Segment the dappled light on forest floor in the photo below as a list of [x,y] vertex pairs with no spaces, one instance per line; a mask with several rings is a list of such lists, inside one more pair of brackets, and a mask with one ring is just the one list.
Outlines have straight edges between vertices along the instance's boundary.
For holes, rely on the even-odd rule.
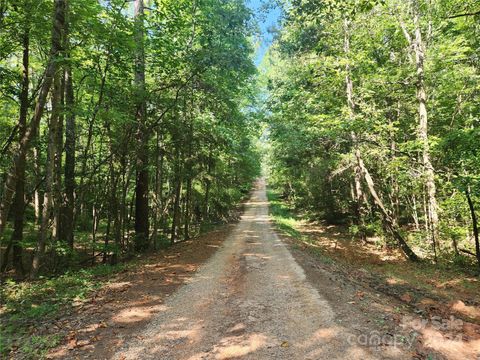
[[[215,231],[196,239],[181,243],[157,255],[153,256],[138,268],[126,271],[120,274],[92,296],[79,303],[72,315],[66,317],[58,323],[61,332],[66,339],[64,344],[50,353],[49,358],[56,359],[66,359],[89,356],[93,358],[110,358],[126,339],[137,336],[152,319],[160,313],[170,311],[164,303],[165,299],[181,285],[190,279],[201,263],[217,250],[231,229],[230,225],[221,230]],[[187,332],[178,332],[171,330],[167,336],[174,337],[195,336],[195,330],[190,328]],[[179,323],[186,320],[178,319]]]
[[[319,260],[318,267],[328,274],[337,274],[333,277],[337,282],[342,278],[347,278],[365,289],[355,291],[352,299],[347,302],[353,306],[357,306],[365,302],[364,297],[368,289],[391,296],[400,303],[395,311],[402,313],[408,309],[415,309],[411,323],[402,315],[393,313],[392,317],[404,329],[411,332],[415,331],[421,334],[421,342],[416,350],[423,354],[432,351],[444,354],[447,358],[460,360],[474,358],[480,351],[480,305],[478,295],[480,291],[479,278],[464,275],[460,276],[454,272],[446,272],[432,264],[424,263],[417,264],[407,261],[398,250],[385,247],[379,239],[370,239],[366,244],[354,238],[341,226],[327,226],[312,222],[303,221],[292,216],[288,226],[294,228],[284,232],[292,237],[283,237],[297,249],[305,250]],[[377,308],[380,313],[385,311],[380,304],[370,301],[368,306]],[[290,215],[283,209],[282,218],[275,218],[282,230],[282,220]],[[451,329],[452,324],[457,327]]]

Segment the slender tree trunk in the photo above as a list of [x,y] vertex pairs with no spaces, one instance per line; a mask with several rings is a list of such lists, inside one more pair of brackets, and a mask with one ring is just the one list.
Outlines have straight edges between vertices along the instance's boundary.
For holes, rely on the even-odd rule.
[[[17,169],[17,180],[13,205],[12,209],[14,218],[14,230],[12,235],[13,263],[16,273],[22,276],[24,273],[22,251],[21,243],[23,239],[24,218],[25,208],[25,175],[26,153],[22,153],[20,157]],[[23,68],[22,88],[20,95],[19,137],[22,138],[25,136],[27,121],[29,102],[29,50],[30,28],[27,24],[22,38],[23,52],[22,62]]]
[[419,105],[419,127],[418,129],[419,137],[422,143],[422,157],[424,169],[425,184],[427,192],[427,207],[430,226],[431,237],[435,258],[437,257],[437,249],[439,244],[438,233],[438,207],[436,199],[436,188],[434,176],[434,169],[430,159],[430,155],[428,133],[428,116],[426,104],[427,97],[424,82],[424,45],[422,39],[421,30],[419,24],[419,16],[417,10],[414,16],[415,30],[415,50],[417,73],[417,97]]
[[212,150],[210,147],[210,149],[207,161],[207,176],[205,182],[206,182],[205,187],[204,207],[203,210],[203,221],[207,221],[209,216],[209,209],[210,193],[211,185],[212,167],[213,159],[212,154]]
[[417,204],[416,195],[414,194],[412,194],[412,216],[414,221],[415,227],[415,228],[418,232],[420,229],[419,219],[418,215]]
[[180,152],[177,148],[176,155],[176,160],[175,173],[174,196],[173,213],[172,220],[171,235],[170,240],[171,244],[175,243],[177,227],[179,221],[180,213],[180,200],[182,184],[183,180],[182,181],[180,162]]
[[105,235],[105,246],[103,258],[103,263],[107,263],[108,253],[110,252],[109,247],[109,243],[111,235],[111,225],[113,220],[113,229],[115,240],[116,238],[116,229],[115,224],[117,216],[117,190],[119,177],[117,175],[115,171],[114,164],[113,156],[111,156],[109,164],[110,182],[111,185],[107,193],[108,193],[107,197],[109,205],[107,209],[107,227]]
[[113,207],[112,211],[114,215],[113,226],[114,230],[115,248],[111,258],[111,263],[115,265],[118,261],[119,255],[122,250],[122,239],[121,237],[122,233],[120,216],[119,211],[119,204],[117,190],[115,187],[113,197],[114,195],[114,201],[112,205]]
[[110,65],[109,61],[109,57],[107,57],[105,67],[103,71],[99,92],[97,101],[94,108],[93,113],[89,121],[88,129],[87,138],[86,144],[82,154],[82,159],[80,169],[80,180],[77,189],[77,195],[78,199],[76,203],[76,208],[74,211],[74,223],[76,223],[76,219],[79,215],[82,218],[84,206],[84,199],[86,191],[84,185],[86,174],[89,152],[91,146],[93,135],[93,127],[95,123],[97,115],[101,108],[103,102],[105,90],[106,80]]
[[[193,122],[192,113],[190,113],[190,121],[188,133],[188,152],[186,164],[187,167],[186,172],[187,179],[186,180],[185,208],[184,231],[184,239],[186,240],[190,238],[189,229],[190,231],[191,206],[191,200],[193,173],[192,175],[193,167]],[[193,88],[192,91],[192,107],[190,111],[193,112]]]
[[[74,208],[75,202],[74,198],[75,186],[75,169],[76,159],[75,155],[76,141],[76,124],[74,104],[74,92],[72,72],[70,62],[67,62],[65,70],[65,97],[66,111],[65,144],[65,167],[64,171],[65,191],[65,204],[62,224],[63,232],[63,237],[67,242],[70,248],[73,249],[74,239]],[[69,34],[69,26],[67,21],[66,25],[65,36],[66,49],[67,57],[70,57]],[[67,17],[68,15],[68,7],[67,9]]]
[[[364,242],[366,240],[365,229],[365,220],[366,210],[364,204],[364,196],[361,184],[362,172],[357,162],[354,166],[354,184],[353,191],[355,206],[355,222],[359,227],[361,237]],[[349,61],[347,59],[345,66],[345,80],[347,100],[350,116],[350,120],[354,122],[354,119],[356,108],[353,91],[353,83],[350,74],[351,70]],[[350,42],[349,21],[344,18],[344,53],[348,59],[350,52]],[[360,151],[356,134],[352,130],[351,137],[355,152]]]
[[171,236],[170,241],[172,245],[175,241],[176,237],[177,225],[179,220],[180,210],[180,197],[181,193],[182,183],[180,176],[178,176],[175,186],[175,195],[174,193],[175,198],[173,208],[172,227],[171,232]]
[[[64,119],[65,97],[65,81],[64,72],[58,71],[60,78],[60,99],[59,104],[58,119],[56,127],[55,141],[54,168],[54,178],[52,202],[53,218],[53,227],[52,236],[55,241],[63,240],[61,237],[61,215],[63,207],[62,188],[62,164],[63,142],[63,127]],[[54,91],[58,91],[55,88]]]
[[418,132],[418,136],[422,146],[422,159],[424,171],[424,184],[426,189],[427,203],[427,210],[426,215],[428,219],[429,236],[431,239],[434,255],[436,261],[437,255],[437,249],[439,249],[438,226],[438,206],[436,198],[435,172],[430,158],[430,154],[428,132],[428,126],[427,95],[425,85],[425,71],[424,67],[425,55],[425,45],[422,36],[420,24],[419,4],[417,0],[412,0],[413,10],[413,21],[415,29],[414,37],[411,36],[404,23],[400,21],[401,28],[407,41],[412,48],[415,55],[415,61],[417,81],[416,86],[416,93],[418,104],[419,121]]
[[96,239],[96,237],[98,225],[99,212],[97,208],[97,201],[95,197],[94,202],[92,208],[92,226],[91,230],[92,238],[92,263],[90,264],[94,265],[95,261]]
[[184,229],[184,239],[187,240],[190,238],[190,232],[189,234],[190,229],[191,207],[191,200],[192,184],[192,180],[190,176],[189,176],[186,182],[185,206],[185,210]]
[[472,221],[472,225],[475,243],[475,253],[477,260],[480,271],[480,243],[479,236],[478,223],[477,219],[473,202],[471,198],[470,191],[471,190],[467,187],[465,191],[465,193],[469,207],[471,217]]
[[65,0],[55,0],[54,7],[54,12],[52,32],[52,41],[49,59],[44,78],[39,94],[32,119],[24,135],[21,139],[19,144],[19,148],[15,157],[12,165],[7,175],[4,187],[3,198],[0,204],[0,235],[2,235],[5,228],[8,217],[17,180],[17,169],[21,161],[22,157],[26,155],[30,147],[31,142],[37,132],[41,118],[43,114],[44,108],[51,85],[57,69],[58,56],[61,50],[61,41],[65,18]]
[[156,144],[156,153],[155,188],[155,194],[156,206],[154,214],[154,227],[152,236],[153,240],[153,246],[155,250],[157,248],[157,244],[159,228],[163,228],[163,174],[164,154],[162,138],[159,129],[157,129]]
[[[390,176],[391,190],[391,199],[392,219],[396,227],[399,223],[400,210],[399,185],[397,180],[398,166],[394,165],[393,171],[393,175]],[[395,137],[395,133],[393,129],[394,120],[398,120],[400,113],[400,106],[397,102],[397,108],[396,112],[391,111],[388,115],[388,119],[389,125],[392,130],[390,134],[390,138],[391,162],[396,165],[397,159],[396,153],[397,149],[397,146]],[[392,105],[390,101],[387,101],[387,107],[390,107]]]
[[[43,194],[40,186],[36,186],[34,193],[34,201],[35,221],[36,225],[40,225],[43,203]],[[41,156],[39,146],[35,143],[33,150],[33,160],[34,164],[33,164],[36,183],[40,183],[42,177],[41,172]],[[37,133],[36,137],[38,142],[40,139],[40,134],[37,128]]]
[[357,160],[362,171],[369,190],[371,195],[381,212],[385,226],[390,231],[394,238],[398,243],[404,254],[412,261],[417,261],[419,260],[418,256],[414,253],[403,238],[399,232],[397,227],[386,209],[381,199],[375,189],[375,185],[371,176],[368,170],[365,166],[359,152],[356,153]]
[[31,273],[31,278],[36,278],[37,276],[44,257],[49,226],[50,218],[50,214],[52,209],[55,180],[55,155],[57,151],[56,147],[57,143],[57,136],[60,107],[61,87],[61,82],[60,75],[57,71],[54,81],[54,88],[52,94],[52,113],[49,126],[49,134],[47,154],[47,161],[45,171],[45,184],[44,203],[42,213],[42,217],[38,240],[32,264]]
[[165,203],[166,199],[164,199],[163,190],[164,186],[165,172],[164,168],[165,158],[165,150],[162,142],[159,149],[160,155],[159,153],[160,158],[159,163],[159,176],[157,188],[157,193],[159,197],[158,202],[159,200],[159,227],[163,230],[165,226],[165,216],[164,211]]
[[135,78],[137,109],[136,115],[137,127],[137,132],[136,136],[137,144],[136,164],[135,211],[135,250],[140,251],[144,250],[148,247],[149,229],[149,219],[148,190],[149,186],[148,159],[148,139],[146,125],[145,79],[144,29],[144,5],[143,0],[135,0],[135,39],[136,43]]

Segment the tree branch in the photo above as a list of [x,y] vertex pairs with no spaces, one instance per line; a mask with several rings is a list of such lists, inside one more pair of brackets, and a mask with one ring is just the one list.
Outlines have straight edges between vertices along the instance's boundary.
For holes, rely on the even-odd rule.
[[469,13],[465,13],[453,15],[448,17],[450,19],[462,17],[473,16],[480,15],[480,10],[477,10],[479,11]]

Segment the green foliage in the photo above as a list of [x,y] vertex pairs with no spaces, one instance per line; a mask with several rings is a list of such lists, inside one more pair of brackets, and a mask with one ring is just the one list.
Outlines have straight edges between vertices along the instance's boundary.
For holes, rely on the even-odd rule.
[[[229,220],[232,210],[242,198],[260,172],[260,154],[256,146],[256,139],[259,135],[255,115],[250,109],[250,102],[255,96],[254,82],[256,71],[252,58],[255,26],[252,13],[242,0],[225,1],[209,0],[200,2],[163,0],[149,1],[144,16],[145,89],[140,93],[134,85],[137,47],[132,3],[124,1],[70,0],[67,12],[69,54],[62,52],[56,60],[60,75],[67,67],[72,70],[74,103],[70,108],[62,107],[61,124],[69,114],[75,114],[75,225],[74,246],[54,236],[47,243],[44,273],[59,272],[85,264],[90,256],[104,255],[105,260],[114,261],[131,253],[135,219],[136,162],[139,147],[137,113],[139,99],[146,102],[144,143],[148,169],[150,234],[154,235],[147,247],[164,246],[170,241],[198,234],[203,225]],[[19,147],[19,136],[15,133],[20,111],[18,100],[22,77],[23,35],[28,35],[30,72],[29,95],[32,99],[27,116],[33,115],[33,109],[48,61],[51,34],[53,1],[22,0],[18,2],[7,1],[2,21],[0,64],[0,105],[3,110],[0,116],[0,146],[5,147],[0,162],[0,169],[6,174]],[[43,195],[46,190],[45,177],[47,167],[51,110],[48,105],[32,145],[36,152],[28,151],[25,178],[26,206],[24,239],[21,243],[26,252],[36,247],[38,236],[33,224],[40,224],[41,216],[34,213],[34,197]],[[61,151],[59,164],[55,166],[54,206],[51,216],[58,217],[63,210],[67,180],[64,172],[66,163],[64,135],[56,137]],[[1,240],[8,244],[11,232],[10,222]],[[48,229],[47,238],[56,233]]]
[[[269,153],[268,157],[271,185],[298,208],[309,213],[311,217],[349,225],[353,235],[383,235],[384,230],[366,186],[362,185],[366,198],[366,224],[359,224],[353,194],[355,160],[354,151],[357,146],[389,213],[393,215],[418,250],[427,258],[432,256],[431,241],[424,227],[428,217],[423,208],[425,192],[422,159],[423,145],[418,136],[418,102],[415,91],[417,83],[415,57],[406,40],[402,25],[412,34],[414,29],[414,9],[420,13],[418,26],[426,44],[425,77],[427,98],[429,148],[436,177],[437,197],[440,207],[440,250],[443,259],[453,259],[454,245],[473,250],[472,223],[464,192],[469,188],[476,210],[480,206],[479,179],[480,170],[479,105],[480,64],[478,56],[480,27],[477,16],[448,17],[464,7],[465,13],[474,12],[475,6],[454,0],[431,3],[424,1],[327,1],[305,0],[295,1],[284,8],[285,16],[282,29],[262,66],[262,83],[266,95],[264,120],[268,123]],[[352,79],[355,110],[353,116],[348,106],[345,79],[347,75]],[[349,51],[345,51],[345,37],[349,39]],[[356,134],[357,145],[352,141],[351,132]],[[414,217],[420,226],[414,226]],[[390,241],[386,232],[385,241]]]
[[29,336],[29,329],[40,321],[44,322],[55,317],[60,311],[72,306],[74,302],[81,302],[94,290],[99,288],[107,281],[109,276],[123,270],[128,266],[134,266],[134,263],[114,265],[100,265],[95,267],[69,272],[61,276],[43,279],[33,282],[16,282],[12,280],[7,280],[0,289],[0,296],[2,300],[1,329],[0,354],[6,355],[12,347],[18,348],[17,352],[28,358],[41,358],[47,350],[57,345],[61,339],[55,335],[41,335]]
[[278,193],[271,189],[267,189],[267,196],[269,203],[269,210],[272,217],[279,230],[291,237],[298,240],[302,238],[302,234],[295,228],[297,225],[298,219],[285,204],[284,202],[280,200]]

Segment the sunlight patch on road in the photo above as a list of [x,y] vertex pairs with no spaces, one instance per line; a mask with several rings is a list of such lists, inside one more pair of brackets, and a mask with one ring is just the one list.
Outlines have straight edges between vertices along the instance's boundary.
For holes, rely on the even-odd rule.
[[246,355],[254,352],[260,348],[266,345],[267,341],[267,337],[262,334],[257,334],[253,333],[255,334],[228,337],[221,339],[220,344],[214,347],[215,359],[226,359],[233,358]]
[[163,311],[167,311],[167,306],[163,305],[157,305],[155,306],[147,306],[149,307],[144,306],[129,308],[122,310],[114,316],[113,315],[112,321],[116,323],[125,324],[133,323],[141,321],[150,318],[154,314]]

